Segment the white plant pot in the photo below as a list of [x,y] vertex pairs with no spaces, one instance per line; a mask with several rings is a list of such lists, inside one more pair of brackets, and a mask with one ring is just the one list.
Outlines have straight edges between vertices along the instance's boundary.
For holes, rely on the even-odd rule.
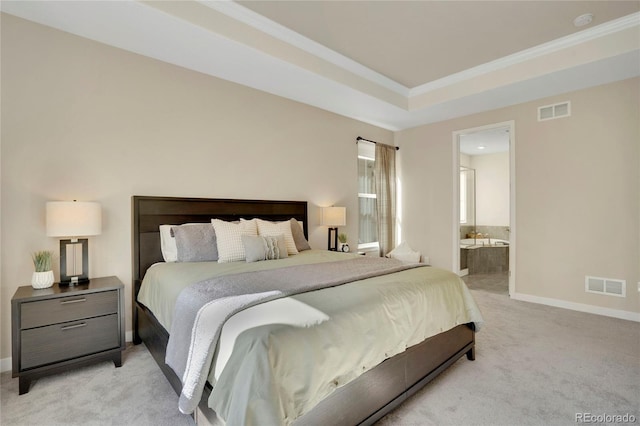
[[31,283],[33,288],[37,289],[41,289],[48,288],[52,286],[54,282],[54,275],[53,271],[47,271],[43,272],[33,272],[32,279]]

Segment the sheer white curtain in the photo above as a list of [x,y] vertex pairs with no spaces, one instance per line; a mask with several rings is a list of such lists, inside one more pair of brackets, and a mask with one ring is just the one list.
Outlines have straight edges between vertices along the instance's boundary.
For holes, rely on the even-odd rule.
[[378,238],[381,256],[385,255],[395,247],[396,202],[396,169],[395,165],[396,147],[383,144],[377,143],[375,147],[375,178],[376,198],[378,217]]

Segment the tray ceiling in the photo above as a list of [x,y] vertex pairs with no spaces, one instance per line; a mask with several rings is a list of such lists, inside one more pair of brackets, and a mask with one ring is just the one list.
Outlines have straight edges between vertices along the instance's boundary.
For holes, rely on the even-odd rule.
[[[229,1],[119,1],[115,2],[5,1],[0,2],[1,11],[100,42],[307,104],[392,130],[398,130],[501,107],[640,75],[640,1],[555,1],[551,2],[463,1],[390,2],[366,1],[235,2]],[[595,17],[590,25],[576,29],[572,19],[584,13],[592,13]]]
[[574,18],[588,12],[594,15],[591,27],[639,11],[639,2],[619,1],[382,1],[240,1],[238,3],[318,43],[352,59],[407,87],[412,88],[580,31],[573,23]]

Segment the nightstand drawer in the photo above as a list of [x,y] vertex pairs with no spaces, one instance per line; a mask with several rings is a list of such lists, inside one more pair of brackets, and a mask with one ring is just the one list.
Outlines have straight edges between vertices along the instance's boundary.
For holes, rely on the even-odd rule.
[[53,299],[29,302],[23,303],[21,309],[21,318],[20,329],[25,329],[103,315],[110,314],[118,312],[118,290],[84,294]]
[[118,313],[100,317],[75,321],[21,331],[21,370],[85,355],[120,347],[119,320]]

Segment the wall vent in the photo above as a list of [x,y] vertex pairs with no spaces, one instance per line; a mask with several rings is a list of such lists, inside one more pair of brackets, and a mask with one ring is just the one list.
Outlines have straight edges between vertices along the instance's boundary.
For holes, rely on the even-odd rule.
[[558,103],[556,104],[543,106],[538,108],[538,121],[544,121],[554,119],[567,117],[571,115],[571,105],[569,100],[565,102]]
[[622,280],[598,277],[586,276],[585,279],[585,288],[586,292],[602,294],[620,297],[626,297],[626,281]]

